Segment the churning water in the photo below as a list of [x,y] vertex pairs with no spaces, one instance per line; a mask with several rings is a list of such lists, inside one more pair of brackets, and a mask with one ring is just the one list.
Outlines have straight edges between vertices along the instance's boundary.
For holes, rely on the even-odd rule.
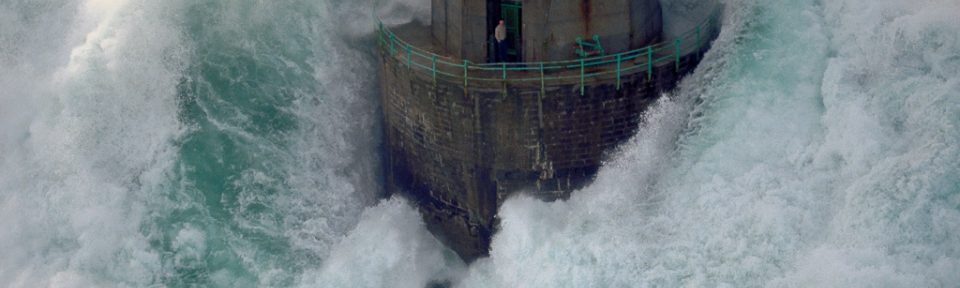
[[[726,0],[723,31],[697,71],[647,113],[645,127],[603,167],[595,182],[566,201],[543,203],[523,196],[508,200],[501,209],[502,228],[495,236],[490,257],[466,266],[427,232],[416,211],[400,199],[381,200],[380,137],[370,1],[306,0],[280,1],[0,0],[0,287],[423,287],[434,283],[466,287],[719,287],[934,287],[960,284],[960,20],[957,0]],[[387,3],[390,24],[424,19],[423,1]],[[688,12],[702,10],[698,0],[663,1],[673,30],[683,30]]]

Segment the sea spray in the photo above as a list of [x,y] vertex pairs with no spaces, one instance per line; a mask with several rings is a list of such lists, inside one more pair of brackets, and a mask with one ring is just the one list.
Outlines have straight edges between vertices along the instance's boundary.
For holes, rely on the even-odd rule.
[[13,121],[3,123],[3,148],[0,204],[3,230],[0,240],[4,247],[0,261],[0,282],[16,287],[81,287],[115,285],[130,286],[148,286],[160,269],[159,255],[150,249],[145,235],[139,233],[139,225],[146,212],[145,201],[163,180],[163,172],[171,165],[172,153],[171,141],[182,132],[176,119],[175,86],[184,60],[180,36],[172,25],[176,20],[160,13],[144,15],[143,11],[158,12],[170,8],[163,3],[123,2],[112,3],[94,2],[43,1],[6,3],[4,15],[16,15],[19,24],[46,23],[27,27],[9,27],[23,49],[4,50],[5,65],[0,69],[4,75],[30,75],[25,78],[11,78],[24,83],[4,82],[4,109],[18,109]]
[[[646,114],[644,127],[608,161],[593,184],[564,201],[544,203],[523,195],[505,202],[491,257],[466,267],[425,230],[416,209],[401,199],[375,200],[379,195],[377,103],[370,3],[351,1],[234,2],[62,0],[0,2],[0,228],[0,282],[14,287],[189,286],[421,287],[429,283],[468,287],[806,286],[947,286],[960,281],[960,210],[960,132],[959,24],[950,12],[960,9],[955,1],[726,1],[724,30],[698,69]],[[422,2],[395,2],[387,15],[426,22]],[[665,2],[668,21],[696,7],[689,1]]]
[[[635,141],[601,171],[596,183],[574,195],[568,203],[543,203],[522,197],[508,201],[501,209],[502,229],[495,237],[490,259],[475,264],[463,286],[478,287],[532,286],[568,287],[673,286],[769,286],[808,287],[942,286],[955,283],[960,245],[956,231],[960,221],[960,187],[958,183],[958,98],[957,73],[952,73],[958,49],[955,32],[960,30],[954,19],[941,13],[957,5],[936,0],[919,3],[844,1],[826,3],[727,1],[728,24],[700,69],[682,84],[675,101],[693,101],[690,109],[673,112],[690,117],[676,144],[678,150],[662,149],[647,141]],[[628,156],[651,148],[657,154],[675,154],[667,163]],[[639,132],[637,138],[669,136],[656,121]]]
[[306,273],[300,287],[408,287],[412,288],[425,287],[429,284],[449,284],[461,278],[464,270],[464,265],[453,251],[446,248],[428,232],[417,211],[404,200],[398,197],[393,197],[365,210],[358,225],[335,246],[331,256],[320,269]]

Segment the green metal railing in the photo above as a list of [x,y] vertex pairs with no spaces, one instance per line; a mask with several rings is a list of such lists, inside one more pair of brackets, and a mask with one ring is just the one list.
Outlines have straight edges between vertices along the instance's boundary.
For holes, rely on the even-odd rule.
[[621,88],[622,76],[645,71],[648,80],[652,80],[654,68],[673,64],[675,70],[679,70],[681,66],[681,58],[694,53],[700,54],[719,29],[720,8],[717,4],[706,19],[692,29],[673,39],[633,50],[593,57],[561,61],[528,62],[518,63],[472,63],[466,60],[444,56],[428,51],[404,41],[377,19],[380,48],[409,68],[431,76],[435,85],[439,76],[463,81],[463,86],[468,87],[470,82],[539,83],[542,91],[551,82],[579,82],[580,92],[582,96],[587,79],[602,77],[616,78],[617,90]]

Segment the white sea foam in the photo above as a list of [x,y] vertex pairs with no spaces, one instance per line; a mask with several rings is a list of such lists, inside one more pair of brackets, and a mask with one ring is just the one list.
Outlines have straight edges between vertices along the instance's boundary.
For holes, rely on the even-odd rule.
[[[956,11],[957,2],[931,0],[912,3],[849,0],[822,4],[812,1],[742,1],[727,1],[725,30],[696,73],[685,81],[678,92],[657,104],[647,116],[647,125],[601,171],[595,182],[566,201],[546,203],[522,196],[509,200],[500,208],[501,226],[494,239],[490,258],[473,263],[458,286],[476,287],[784,286],[789,287],[945,286],[956,282],[960,252],[960,180],[958,176],[958,81],[958,21],[946,11]],[[414,285],[438,270],[425,269],[412,274],[398,262],[394,266],[371,265],[370,275],[392,279],[391,285]],[[417,221],[415,215],[406,215],[408,223]],[[380,233],[357,232],[353,237]],[[377,259],[391,259],[378,253]]]
[[452,251],[444,248],[427,230],[416,210],[401,199],[394,197],[364,211],[359,224],[334,247],[331,255],[319,270],[306,272],[302,287],[408,287],[412,288],[425,287],[431,283],[446,283],[461,276],[457,275],[463,271],[463,265]]
[[23,26],[3,27],[20,40],[13,49],[3,51],[3,57],[17,57],[1,67],[2,75],[22,75],[3,82],[3,110],[17,109],[3,125],[0,185],[0,227],[4,228],[0,236],[0,281],[14,287],[82,287],[111,285],[143,285],[157,272],[157,256],[148,250],[146,241],[137,231],[144,208],[142,198],[147,197],[171,159],[170,140],[180,132],[173,99],[181,57],[178,32],[169,26],[169,22],[143,10],[159,11],[164,5],[129,1],[94,1],[79,3],[63,1],[25,1],[0,5],[4,15],[17,15]]
[[[673,164],[629,156],[640,153],[668,154],[672,152],[642,139],[626,145],[625,152],[602,170],[597,181],[566,203],[543,204],[523,197],[508,201],[501,209],[502,229],[495,237],[491,258],[473,266],[465,287],[544,286],[556,287],[701,286],[873,287],[880,286],[942,286],[957,282],[960,243],[956,230],[960,224],[958,172],[958,80],[949,63],[959,52],[956,31],[960,31],[955,18],[939,11],[956,11],[956,2],[930,1],[916,3],[841,1],[826,4],[790,2],[729,1],[726,30],[700,69],[682,85],[677,98],[701,98],[703,103],[695,106],[690,128],[682,131]],[[639,138],[670,136],[657,130],[670,128],[655,121],[638,133]]]
[[[601,171],[594,183],[565,201],[545,203],[520,195],[502,205],[500,231],[495,235],[491,257],[465,267],[427,232],[416,210],[400,199],[391,199],[367,209],[378,187],[374,136],[377,130],[372,79],[359,80],[375,69],[364,53],[340,41],[372,32],[366,4],[354,2],[318,2],[321,19],[294,28],[323,34],[307,36],[317,57],[306,60],[324,95],[298,95],[293,109],[299,128],[284,137],[290,151],[277,151],[280,174],[249,169],[230,182],[244,187],[237,200],[241,205],[266,203],[283,215],[229,218],[230,223],[283,238],[292,252],[320,257],[291,271],[239,237],[212,233],[194,224],[175,225],[168,251],[154,251],[148,243],[150,215],[197,204],[155,199],[171,186],[166,172],[175,158],[175,139],[184,132],[177,118],[176,89],[188,44],[181,36],[180,1],[94,0],[85,2],[48,0],[0,2],[0,244],[0,282],[15,287],[147,286],[172,276],[162,253],[172,253],[173,267],[202,267],[213,249],[226,242],[252,276],[237,275],[225,269],[206,273],[210,285],[233,287],[276,284],[292,278],[304,286],[345,287],[416,287],[448,281],[463,287],[808,286],[947,286],[960,282],[960,166],[960,117],[960,23],[954,15],[959,3],[949,0],[893,1],[842,0],[833,2],[728,0],[723,32],[698,70],[647,113],[645,126]],[[266,4],[251,18],[221,19],[226,30],[273,23],[282,10]],[[240,130],[235,122],[222,121],[219,129],[255,140],[262,136]],[[672,18],[697,3],[677,0],[664,4]],[[396,23],[425,18],[422,7],[411,3],[400,9],[416,16]],[[287,189],[276,195],[263,195],[260,187],[272,185]],[[286,61],[289,71],[300,73],[301,62]]]
[[364,206],[374,205],[382,190],[380,180],[378,141],[373,140],[380,136],[379,116],[369,111],[376,110],[374,78],[367,77],[368,73],[375,68],[368,54],[358,50],[339,40],[351,37],[350,31],[345,31],[336,23],[350,19],[348,15],[339,15],[335,12],[357,3],[352,2],[324,3],[318,10],[324,13],[317,29],[324,31],[324,36],[318,36],[314,50],[317,57],[308,61],[315,69],[312,75],[319,90],[319,95],[305,95],[294,103],[294,112],[299,118],[301,128],[296,132],[291,150],[295,157],[291,164],[288,180],[297,192],[296,197],[283,199],[284,204],[295,216],[289,218],[286,234],[298,248],[310,250],[323,255],[330,253],[332,245],[356,224]]

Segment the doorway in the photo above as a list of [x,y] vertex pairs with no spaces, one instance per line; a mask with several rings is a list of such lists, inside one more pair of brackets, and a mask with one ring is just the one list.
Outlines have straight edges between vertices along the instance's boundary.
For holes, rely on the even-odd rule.
[[522,2],[516,1],[503,1],[500,6],[501,16],[505,23],[507,34],[506,47],[507,45],[507,58],[508,62],[518,62],[522,61],[522,55],[521,51],[522,45]]

